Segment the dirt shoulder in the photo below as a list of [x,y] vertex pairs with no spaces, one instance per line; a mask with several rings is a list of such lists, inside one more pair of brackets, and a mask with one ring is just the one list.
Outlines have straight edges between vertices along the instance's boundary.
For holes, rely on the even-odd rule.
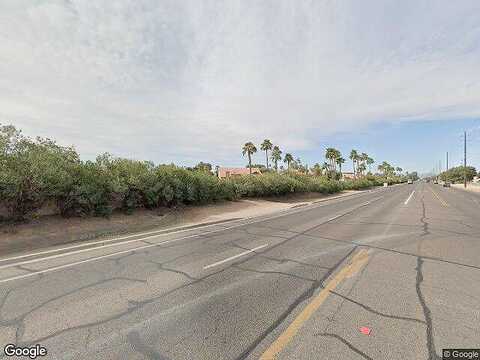
[[468,185],[467,183],[467,188],[465,189],[463,184],[452,184],[451,186],[462,190],[474,192],[480,193],[480,184],[474,183],[476,184],[469,183]]
[[244,199],[233,202],[224,202],[200,206],[191,206],[180,208],[162,208],[153,210],[139,209],[129,216],[118,211],[108,218],[63,218],[59,216],[45,216],[24,224],[0,226],[0,256],[50,247],[52,246],[124,234],[202,224],[264,215],[291,208],[308,204],[320,200],[351,195],[358,191],[345,191],[339,194],[325,195],[315,193],[301,194],[288,196],[257,199]]

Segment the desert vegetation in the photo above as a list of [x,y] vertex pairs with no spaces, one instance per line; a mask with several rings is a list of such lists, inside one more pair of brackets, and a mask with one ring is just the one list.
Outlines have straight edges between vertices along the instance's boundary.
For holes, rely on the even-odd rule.
[[449,182],[454,183],[463,183],[465,178],[468,182],[472,181],[475,176],[477,176],[477,172],[475,168],[476,167],[468,166],[467,167],[461,166],[451,168],[447,171],[442,172],[439,176],[440,180]]
[[[179,205],[193,205],[225,200],[235,200],[246,197],[276,196],[304,192],[333,193],[347,189],[360,189],[378,185],[384,181],[381,176],[367,175],[359,179],[341,182],[331,178],[325,173],[316,174],[297,171],[268,172],[260,176],[243,176],[226,179],[219,179],[213,174],[211,164],[201,162],[191,169],[172,165],[156,165],[151,162],[119,158],[106,153],[98,156],[95,161],[83,161],[74,148],[61,146],[53,140],[42,138],[31,139],[12,126],[0,126],[0,206],[3,221],[24,221],[35,215],[46,204],[53,204],[62,216],[108,216],[116,209],[130,213],[137,208],[146,208],[169,207]],[[262,149],[268,159],[268,151],[272,148],[271,156],[276,169],[282,151],[276,146],[264,143]],[[255,146],[250,142],[243,150],[250,162]],[[298,160],[294,160],[288,152],[285,156],[287,164],[298,166]],[[399,176],[388,181],[392,182],[403,181]]]

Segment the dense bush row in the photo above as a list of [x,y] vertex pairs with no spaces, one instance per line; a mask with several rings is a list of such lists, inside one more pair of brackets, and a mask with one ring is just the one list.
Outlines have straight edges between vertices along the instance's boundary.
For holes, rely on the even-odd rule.
[[24,219],[34,213],[48,202],[55,204],[63,216],[107,216],[115,209],[122,209],[128,213],[139,207],[152,208],[182,204],[200,204],[222,200],[234,200],[243,197],[269,196],[300,192],[334,193],[346,189],[359,189],[379,185],[375,178],[343,182],[329,180],[324,177],[287,173],[281,174],[271,173],[260,176],[244,176],[227,180],[220,180],[207,171],[182,169],[173,165],[155,165],[149,162],[115,158],[107,154],[101,155],[94,161],[81,161],[74,148],[63,147],[50,140],[38,138],[34,140],[25,137],[11,126],[0,127],[0,206],[8,210],[7,218],[19,220]]
[[337,192],[342,190],[342,184],[337,181],[329,180],[325,177],[304,175],[303,174],[287,173],[280,174],[274,173],[270,173],[259,176],[243,176],[230,180],[239,186],[240,191],[243,196],[252,197],[270,196],[285,195],[291,193],[314,192],[329,194]]
[[450,170],[446,171],[441,173],[439,177],[442,181],[448,181],[452,183],[463,183],[465,178],[466,178],[468,182],[472,181],[477,174],[475,167],[469,166],[466,167],[460,166],[449,169]]

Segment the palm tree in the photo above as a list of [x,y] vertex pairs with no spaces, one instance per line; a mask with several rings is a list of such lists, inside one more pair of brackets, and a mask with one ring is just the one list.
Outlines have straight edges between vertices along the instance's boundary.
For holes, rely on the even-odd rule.
[[391,172],[392,167],[388,162],[384,161],[383,160],[382,164],[378,165],[378,170],[383,173],[384,176]]
[[264,140],[261,145],[261,150],[264,151],[265,151],[266,161],[266,166],[267,170],[269,168],[268,159],[268,151],[271,150],[272,150],[273,145],[269,139],[264,139]]
[[287,170],[291,169],[290,168],[290,163],[293,162],[293,157],[290,153],[286,153],[284,158],[284,162],[287,163]]
[[313,167],[312,166],[312,170],[314,174],[314,175],[318,176],[322,174],[322,167],[319,165],[321,164],[315,163]]
[[361,162],[363,163],[361,163],[358,165],[358,169],[359,173],[363,175],[363,174],[366,169],[366,167],[365,163]]
[[368,157],[366,161],[366,162],[368,166],[370,174],[371,172],[371,165],[375,163],[373,162],[375,162],[373,158],[369,157]]
[[324,162],[322,166],[322,169],[325,174],[328,174],[329,168],[330,167],[328,163],[326,162]]
[[346,163],[345,162],[345,159],[341,156],[340,156],[336,158],[336,163],[338,164],[339,168],[339,172],[342,173],[342,164]]
[[282,152],[279,148],[278,146],[274,146],[271,153],[271,158],[274,163],[275,169],[277,172],[278,170],[278,161],[280,161],[282,157],[281,156]]
[[379,165],[378,166],[377,168],[379,172],[383,173],[384,176],[385,172],[385,168],[383,163]]
[[353,150],[355,149],[351,150],[350,157],[349,157],[352,161],[353,165],[353,169],[354,177],[356,177],[356,162],[358,158],[358,154],[357,150]]
[[397,168],[395,169],[398,173],[402,173],[403,169],[399,167],[395,167]]
[[360,174],[363,175],[363,173],[366,169],[366,163],[369,156],[365,152],[361,153],[359,157],[360,163],[362,169],[362,171],[360,171]]
[[333,148],[327,148],[326,151],[325,156],[327,160],[328,158],[330,165],[330,170],[336,170],[336,161],[338,150],[337,150]]
[[256,152],[257,152],[257,148],[255,146],[252,142],[248,142],[243,146],[242,153],[244,157],[246,153],[248,156],[250,175],[252,174],[252,168],[251,159],[251,155]]

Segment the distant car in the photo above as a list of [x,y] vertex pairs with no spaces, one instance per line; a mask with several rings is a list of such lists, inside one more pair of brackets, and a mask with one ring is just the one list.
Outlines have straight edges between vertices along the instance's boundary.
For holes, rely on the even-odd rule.
[[436,180],[433,181],[434,184],[438,184],[438,181]]
[[430,179],[427,179],[425,180],[427,184],[428,183],[430,182]]
[[447,181],[443,183],[443,187],[450,187],[451,185],[451,183]]
[[413,180],[409,179],[408,178],[407,184],[413,184]]

